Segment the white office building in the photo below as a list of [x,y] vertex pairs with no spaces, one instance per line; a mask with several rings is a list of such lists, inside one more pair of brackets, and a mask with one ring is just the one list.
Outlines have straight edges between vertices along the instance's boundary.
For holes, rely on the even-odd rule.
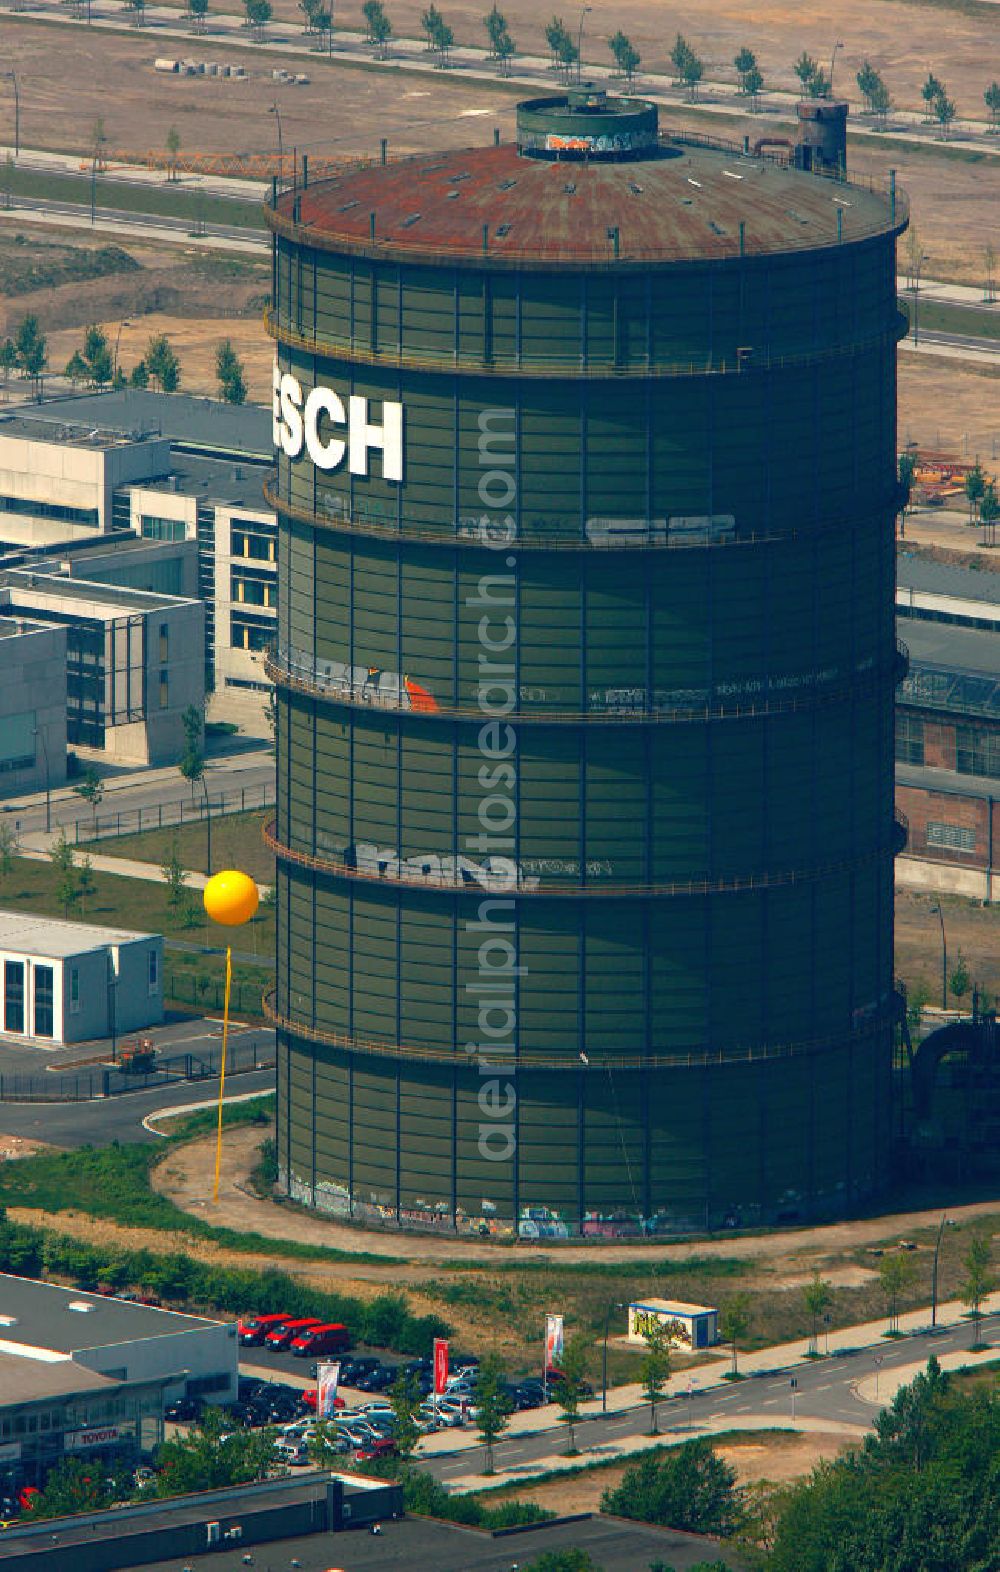
[[0,910],[0,1036],[51,1046],[91,1040],[137,1031],[163,1022],[163,936],[127,931],[31,915],[18,911]]

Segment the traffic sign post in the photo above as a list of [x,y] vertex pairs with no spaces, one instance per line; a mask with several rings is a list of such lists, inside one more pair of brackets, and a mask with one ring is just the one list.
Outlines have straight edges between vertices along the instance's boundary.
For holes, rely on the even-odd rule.
[[875,1373],[875,1399],[878,1400],[879,1369],[883,1361],[884,1356],[876,1353],[873,1357],[873,1362]]
[[798,1385],[797,1378],[793,1377],[790,1380],[792,1411],[791,1416],[794,1423],[796,1415],[795,1408],[797,1389]]

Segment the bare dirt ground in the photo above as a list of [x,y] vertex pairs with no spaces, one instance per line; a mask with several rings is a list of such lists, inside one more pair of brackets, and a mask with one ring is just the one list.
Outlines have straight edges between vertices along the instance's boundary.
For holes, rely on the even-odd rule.
[[[775,1272],[801,1275],[804,1255],[813,1249],[828,1256],[937,1225],[939,1209],[892,1215],[773,1234],[675,1244],[604,1246],[598,1251],[583,1245],[511,1247],[487,1242],[363,1230],[257,1198],[238,1187],[246,1184],[261,1138],[259,1129],[235,1129],[225,1135],[219,1203],[213,1207],[208,1199],[213,1169],[214,1137],[205,1137],[171,1151],[152,1173],[153,1186],[179,1207],[218,1226],[341,1249],[405,1257],[414,1262],[462,1261],[474,1265],[545,1261],[563,1263],[625,1262],[634,1267],[640,1262],[713,1257],[767,1261]],[[997,1202],[984,1201],[948,1210],[955,1218],[991,1215]]]
[[941,981],[941,954],[939,917],[930,908],[940,903],[943,911],[950,971],[960,949],[966,960],[973,984],[990,995],[1000,994],[1000,918],[995,907],[984,907],[962,898],[899,890],[896,895],[895,963],[897,975],[904,978],[911,990],[916,983],[925,983],[934,1002],[939,1001]]
[[[836,1457],[845,1448],[845,1436],[834,1432],[815,1431],[806,1433],[747,1433],[745,1437],[728,1437],[724,1442],[714,1445],[714,1450],[736,1470],[738,1485],[747,1485],[765,1481],[775,1484],[790,1482],[809,1473],[816,1464]],[[565,1515],[598,1511],[604,1491],[617,1485],[626,1469],[635,1462],[634,1458],[534,1485],[518,1485],[490,1492],[490,1502],[513,1498],[521,1501],[531,1501]]]
[[[229,338],[246,369],[249,402],[264,403],[269,399],[273,353],[272,341],[265,335],[258,313],[250,320],[213,317],[192,319],[155,312],[134,318],[121,332],[120,362],[127,374],[141,358],[150,336],[165,333],[181,362],[181,390],[190,393],[218,396],[215,368],[216,351],[222,340]],[[75,329],[64,329],[51,335],[49,349],[50,365],[61,370],[82,340],[83,320]],[[119,320],[105,319],[102,324],[112,340],[117,335]]]
[[44,1148],[45,1143],[30,1138],[8,1135],[1,1135],[0,1140],[0,1161],[14,1160],[28,1156]]
[[911,440],[934,451],[944,450],[969,459],[979,454],[988,466],[1000,453],[1000,375],[989,375],[964,363],[903,351],[898,359],[898,437],[900,446]]
[[[990,46],[996,39],[995,7],[985,4],[904,3],[900,0],[835,0],[815,14],[777,0],[755,4],[750,12],[743,0],[704,0],[694,9],[665,8],[659,0],[604,0],[584,22],[583,62],[609,63],[608,38],[622,28],[642,55],[642,69],[660,74],[670,69],[669,50],[679,29],[704,61],[706,80],[733,80],[733,57],[744,43],[756,52],[767,84],[784,90],[798,87],[792,64],[804,48],[828,67],[834,40],[845,42],[836,64],[836,86],[857,98],[855,75],[867,57],[884,76],[897,104],[921,108],[920,91],[929,64],[944,78],[962,113],[983,116],[982,92],[986,86]],[[524,53],[544,54],[544,27],[552,8],[541,10],[529,0],[507,0],[502,9],[517,47]],[[460,43],[481,46],[487,41],[482,19],[485,8],[474,0],[449,0],[439,7]],[[420,38],[423,0],[393,0],[387,7],[397,36]],[[361,27],[359,0],[337,8],[338,24],[353,29]],[[271,0],[276,18],[300,21],[298,0]],[[220,0],[216,9],[241,10],[234,0]],[[578,12],[556,6],[556,12],[575,22]]]
[[[179,131],[183,152],[274,152],[277,124],[271,108],[279,91],[284,146],[330,156],[370,154],[384,135],[395,152],[481,143],[497,125],[506,138],[513,130],[514,105],[524,88],[465,81],[460,71],[415,77],[316,58],[309,87],[275,89],[262,53],[249,81],[154,75],[151,62],[166,47],[151,28],[125,38],[5,19],[5,58],[17,73],[21,89],[23,145],[85,151],[93,147],[93,126],[101,116],[110,149],[137,154],[163,151],[170,127]],[[846,42],[836,70],[851,81],[865,51],[890,76],[887,59],[899,59],[899,98],[916,100],[929,61],[965,109],[985,114],[981,95],[989,77],[990,40],[996,40],[996,6],[981,5],[975,15],[893,0],[843,0],[814,24],[790,7],[771,5],[748,23],[737,0],[712,0],[697,15],[705,38],[684,26],[695,46],[706,51],[707,73],[721,72],[745,40],[759,51],[767,75],[770,54],[775,84],[794,85],[791,64],[804,46],[825,61],[835,36]],[[945,148],[939,152],[915,151],[889,139],[881,145],[853,139],[848,152],[852,170],[884,178],[891,164],[911,198],[914,219],[926,257],[925,275],[981,283],[986,241],[1000,248],[1000,173],[994,160]],[[654,69],[662,66],[681,18],[666,18],[651,0],[603,6],[590,40],[593,58],[602,56],[598,38],[624,25]],[[768,122],[762,116],[723,120],[684,108],[679,97],[661,118],[722,136],[759,135]],[[520,18],[507,6],[511,29],[527,50],[542,46],[540,16],[523,5]],[[482,32],[480,11],[467,4],[445,10],[460,38],[477,39]],[[417,35],[421,5],[390,6],[396,31]],[[199,49],[209,58],[220,53],[208,37]],[[297,16],[295,0],[280,0]]]

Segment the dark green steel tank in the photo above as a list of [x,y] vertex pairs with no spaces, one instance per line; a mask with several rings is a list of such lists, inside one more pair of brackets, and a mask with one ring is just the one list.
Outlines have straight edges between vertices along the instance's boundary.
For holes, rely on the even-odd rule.
[[270,666],[277,688],[277,986],[267,1005],[278,1030],[278,1163],[288,1195],[327,1211],[398,1224],[524,1236],[637,1235],[843,1214],[884,1185],[891,1142],[893,858],[903,838],[893,814],[893,694],[903,666],[894,635],[896,237],[906,223],[902,196],[845,179],[842,158],[810,152],[808,170],[708,141],[660,135],[654,105],[588,91],[522,105],[517,142],[361,167],[277,194],[271,204],[280,632]]

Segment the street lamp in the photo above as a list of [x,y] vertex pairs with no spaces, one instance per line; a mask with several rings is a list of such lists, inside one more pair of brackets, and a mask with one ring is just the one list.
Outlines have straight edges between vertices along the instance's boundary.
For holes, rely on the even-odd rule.
[[622,1309],[627,1308],[623,1302],[609,1302],[606,1310],[604,1326],[602,1366],[602,1417],[607,1415],[607,1397],[608,1375],[607,1371],[609,1326],[612,1312],[616,1309]]
[[947,1010],[947,949],[945,929],[943,917],[943,911],[940,903],[935,903],[930,907],[931,914],[938,914],[940,923],[942,947],[942,1010]]
[[582,80],[582,36],[584,24],[584,17],[592,11],[591,5],[584,5],[581,9],[578,30],[577,55],[577,83],[579,84]]
[[914,325],[913,340],[915,348],[919,343],[919,299],[920,277],[922,266],[926,259],[926,253],[922,252],[915,263],[914,282],[912,291],[914,299]]
[[935,1247],[932,1271],[932,1315],[931,1326],[935,1329],[937,1322],[938,1265],[943,1232],[946,1222],[946,1213],[943,1213],[938,1230]]
[[44,733],[36,727],[33,731],[33,739],[40,741],[45,777],[46,819],[45,828],[48,833],[51,829],[51,804],[49,763]]
[[831,59],[830,82],[830,92],[832,98],[833,90],[833,83],[835,63],[837,54],[844,46],[843,41],[837,41],[834,46]]
[[275,101],[268,112],[276,116],[279,167],[279,180],[283,179],[283,144],[282,129],[279,105]]
[[16,161],[20,151],[20,125],[19,102],[19,92],[16,74],[12,69],[3,73],[4,78],[10,80],[13,86],[15,109],[15,131],[14,140],[15,144],[14,153]]
[[117,377],[119,362],[119,350],[122,331],[124,327],[132,325],[131,319],[125,318],[120,320],[117,332],[116,337],[113,361],[113,377]]

